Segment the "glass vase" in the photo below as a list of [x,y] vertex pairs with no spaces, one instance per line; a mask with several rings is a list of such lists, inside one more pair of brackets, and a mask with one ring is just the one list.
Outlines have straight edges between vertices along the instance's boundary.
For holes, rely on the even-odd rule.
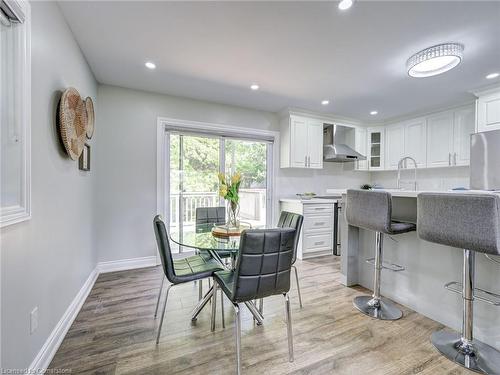
[[239,228],[239,212],[240,208],[238,202],[228,201],[227,206],[227,226],[230,228]]

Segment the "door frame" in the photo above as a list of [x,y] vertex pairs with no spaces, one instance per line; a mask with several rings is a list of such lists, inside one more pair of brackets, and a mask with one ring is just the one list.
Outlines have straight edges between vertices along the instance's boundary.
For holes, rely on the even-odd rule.
[[[159,116],[157,120],[157,180],[156,189],[157,203],[156,212],[163,217],[168,228],[170,216],[166,214],[170,211],[170,199],[166,199],[170,184],[170,176],[166,167],[170,165],[169,142],[168,131],[173,131],[200,134],[209,134],[215,136],[221,136],[259,141],[259,140],[272,142],[270,147],[268,147],[267,157],[268,161],[267,170],[267,175],[268,193],[266,199],[266,207],[270,207],[269,213],[266,213],[266,221],[273,223],[277,219],[278,203],[275,199],[275,193],[276,179],[279,166],[279,132],[267,130],[256,129],[239,126],[187,120],[163,117]],[[157,254],[157,264],[161,263]]]

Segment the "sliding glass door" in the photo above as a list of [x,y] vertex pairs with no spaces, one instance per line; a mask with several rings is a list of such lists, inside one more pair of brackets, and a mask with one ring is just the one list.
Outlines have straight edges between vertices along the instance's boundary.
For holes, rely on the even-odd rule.
[[[272,152],[272,144],[268,142],[188,133],[174,132],[167,132],[169,157],[167,193],[169,202],[168,224],[170,232],[174,234],[178,233],[178,237],[182,240],[182,234],[187,226],[195,226],[196,208],[201,207],[208,207],[225,206],[224,200],[218,196],[218,173],[231,174],[237,171],[241,173],[243,177],[240,189],[240,220],[250,223],[254,227],[264,227],[270,215],[270,209],[266,199],[269,195],[268,172],[269,159]],[[183,249],[172,249],[179,252]]]

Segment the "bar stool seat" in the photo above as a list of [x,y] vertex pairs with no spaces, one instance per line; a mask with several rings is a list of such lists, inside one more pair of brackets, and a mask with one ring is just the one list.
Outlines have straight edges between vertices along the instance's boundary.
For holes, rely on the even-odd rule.
[[416,230],[416,225],[412,223],[396,221],[392,220],[392,197],[390,193],[386,191],[347,190],[346,215],[347,221],[350,225],[376,232],[376,246],[375,257],[366,261],[374,265],[375,271],[373,292],[373,296],[359,296],[354,299],[353,303],[355,307],[366,315],[377,319],[386,320],[396,320],[402,318],[402,312],[394,303],[380,296],[381,276],[381,270],[385,269],[398,272],[404,270],[404,267],[393,264],[384,265],[383,260],[383,235],[398,235]]
[[[437,331],[432,334],[431,340],[436,349],[445,357],[473,371],[488,374],[500,374],[500,352],[484,343],[473,338],[473,315],[474,299],[500,306],[500,295],[475,288],[475,254],[500,255],[500,196],[493,194],[451,193],[422,193],[417,196],[418,226],[418,234],[421,239],[457,248],[463,249],[463,266],[462,283],[454,282],[448,283],[444,286],[450,290],[461,294],[463,302],[463,318],[461,334],[445,330]],[[460,286],[455,289],[450,285]]]

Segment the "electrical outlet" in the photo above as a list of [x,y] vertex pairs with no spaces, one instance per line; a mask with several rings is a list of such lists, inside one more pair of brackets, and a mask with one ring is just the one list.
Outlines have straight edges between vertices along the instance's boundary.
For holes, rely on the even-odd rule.
[[32,334],[37,330],[38,326],[38,306],[37,306],[31,311],[30,316],[30,334]]

